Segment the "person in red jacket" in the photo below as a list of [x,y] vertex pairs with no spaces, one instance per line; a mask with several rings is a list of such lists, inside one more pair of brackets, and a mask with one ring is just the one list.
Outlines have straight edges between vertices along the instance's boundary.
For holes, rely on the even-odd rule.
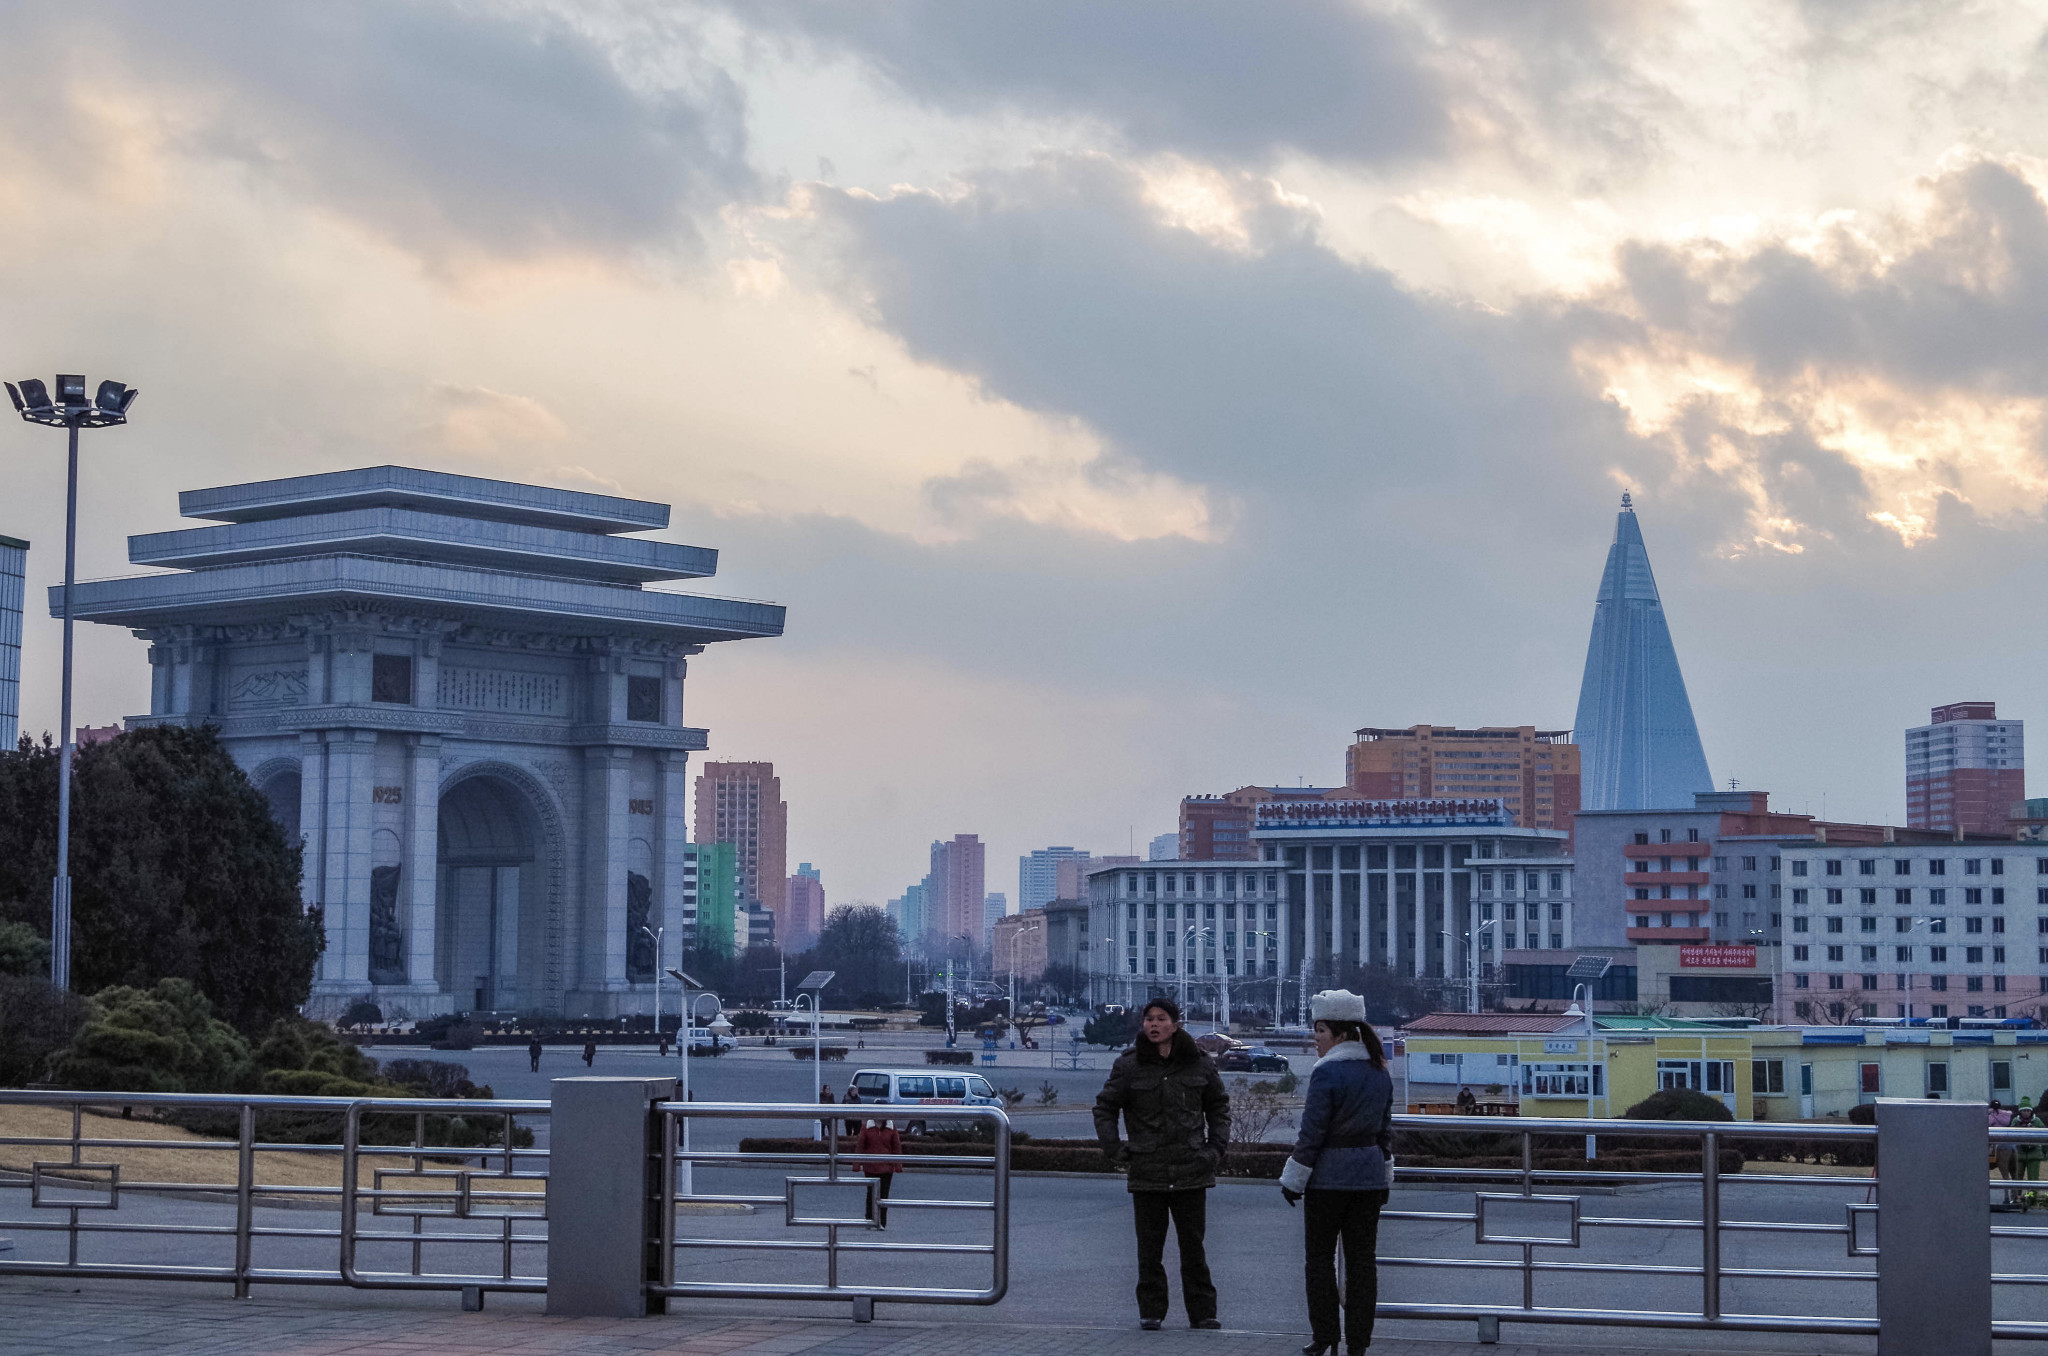
[[[861,1156],[860,1165],[864,1176],[880,1178],[877,1190],[879,1198],[884,1202],[889,1197],[893,1176],[903,1169],[901,1161],[893,1156],[901,1152],[900,1134],[886,1121],[870,1119],[860,1130],[854,1146],[854,1153]],[[886,1205],[879,1205],[878,1227],[886,1228]],[[884,1155],[880,1157],[863,1157],[866,1155]]]

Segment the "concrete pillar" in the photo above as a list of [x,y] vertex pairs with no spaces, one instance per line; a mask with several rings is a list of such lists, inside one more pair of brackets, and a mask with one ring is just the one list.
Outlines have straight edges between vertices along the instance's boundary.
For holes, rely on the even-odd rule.
[[[327,765],[325,746],[318,731],[307,731],[300,734],[301,780],[300,826],[303,847],[302,864],[302,901],[309,906],[323,903],[325,823],[325,800]],[[328,962],[324,954],[321,963],[323,978],[327,976]]]
[[587,993],[622,991],[628,987],[625,975],[626,948],[628,817],[630,794],[631,749],[602,746],[585,749],[585,839],[581,960],[575,986]]
[[401,921],[407,940],[407,977],[409,985],[430,990],[436,986],[436,896],[438,881],[438,812],[441,740],[437,735],[417,734],[406,736],[408,759],[405,782],[404,864]]
[[337,730],[326,732],[328,771],[325,811],[324,876],[323,894],[328,953],[338,959],[329,976],[351,986],[368,984],[368,945],[375,732],[360,730]]
[[1946,1356],[1991,1356],[1991,1248],[1987,1192],[1987,1106],[1983,1103],[1880,1098],[1876,1105],[1880,1193],[1877,1316],[1881,1325],[1878,1356],[1920,1356],[1937,1351]]
[[686,920],[685,868],[690,820],[687,751],[663,751],[657,754],[657,908],[658,926],[665,929],[666,964],[680,964]]
[[650,1105],[674,1098],[674,1078],[578,1077],[552,1080],[546,1313],[566,1317],[640,1317],[662,1309],[646,1295],[646,1284],[659,1276],[659,1226],[661,1203],[661,1135]]

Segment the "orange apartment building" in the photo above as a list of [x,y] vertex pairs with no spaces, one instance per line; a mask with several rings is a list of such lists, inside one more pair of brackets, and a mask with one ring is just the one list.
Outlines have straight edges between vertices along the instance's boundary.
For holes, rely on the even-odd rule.
[[1501,798],[1517,827],[1570,830],[1580,806],[1580,753],[1568,730],[1539,730],[1531,726],[1466,729],[1418,725],[1403,729],[1361,728],[1344,756],[1348,793],[1364,799],[1403,799],[1447,797]]

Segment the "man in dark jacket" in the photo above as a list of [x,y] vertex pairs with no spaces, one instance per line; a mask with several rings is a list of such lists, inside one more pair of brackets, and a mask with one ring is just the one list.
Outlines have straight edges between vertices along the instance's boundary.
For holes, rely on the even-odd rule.
[[[1147,1003],[1136,1048],[1119,1056],[1094,1108],[1094,1122],[1103,1153],[1127,1167],[1127,1185],[1133,1204],[1139,1255],[1139,1278],[1136,1290],[1142,1328],[1158,1330],[1166,1313],[1170,1294],[1162,1257],[1169,1218],[1174,1226],[1180,1257],[1184,1305],[1193,1328],[1219,1329],[1216,1293],[1205,1258],[1206,1191],[1212,1186],[1229,1141],[1229,1099],[1219,1071],[1182,1029],[1179,1008],[1160,997]],[[1129,1143],[1119,1142],[1119,1114]]]

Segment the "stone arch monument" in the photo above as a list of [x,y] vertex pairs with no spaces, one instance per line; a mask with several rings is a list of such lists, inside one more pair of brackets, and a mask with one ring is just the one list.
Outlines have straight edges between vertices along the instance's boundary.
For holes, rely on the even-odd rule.
[[129,723],[211,723],[305,849],[304,900],[322,912],[328,940],[309,1010],[330,1016],[359,996],[416,1017],[455,1010],[546,1010],[599,1017],[652,1009],[655,966],[642,926],[683,937],[694,892],[687,878],[687,756],[706,747],[706,731],[683,724],[686,663],[709,643],[782,634],[781,606],[643,588],[649,582],[712,576],[716,551],[623,535],[667,526],[667,505],[389,466],[182,492],[180,513],[215,525],[131,537],[130,561],[173,572],[76,585],[76,617],[129,628],[150,646],[151,711]]

